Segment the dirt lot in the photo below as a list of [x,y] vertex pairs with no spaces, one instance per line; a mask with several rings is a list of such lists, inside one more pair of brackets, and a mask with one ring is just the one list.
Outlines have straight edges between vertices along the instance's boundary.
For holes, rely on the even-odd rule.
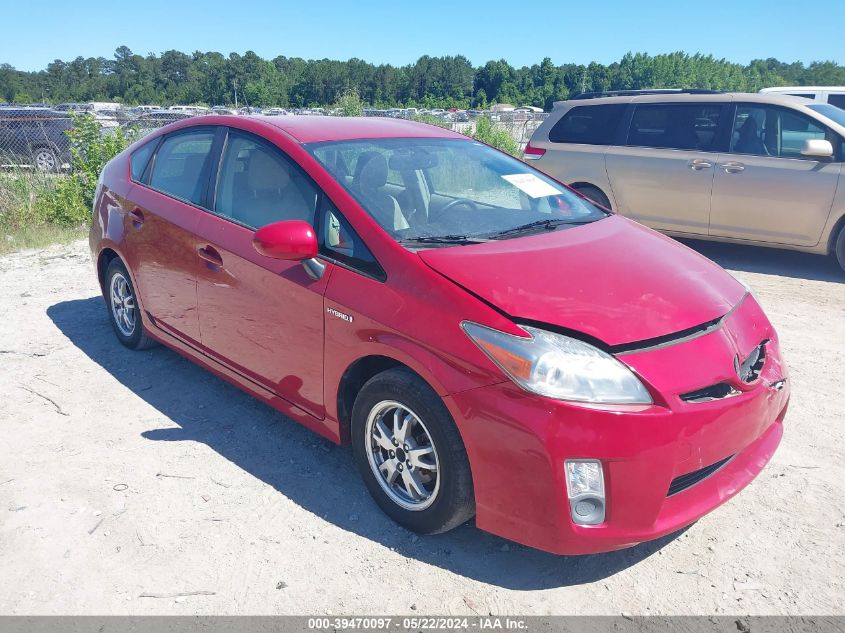
[[781,448],[760,477],[739,496],[681,534],[622,552],[581,558],[556,557],[505,542],[467,525],[445,536],[419,538],[394,525],[379,512],[360,483],[347,448],[333,446],[164,348],[134,354],[122,348],[110,332],[85,243],[8,255],[0,261],[0,614],[211,614],[366,614],[562,614],[842,614],[845,588],[845,278],[824,258],[747,248],[692,244],[749,283],[780,332],[793,383],[793,399]]

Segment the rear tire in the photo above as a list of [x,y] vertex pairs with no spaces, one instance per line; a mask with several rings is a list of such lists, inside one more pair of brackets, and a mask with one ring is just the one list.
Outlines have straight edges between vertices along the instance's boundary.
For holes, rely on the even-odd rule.
[[845,223],[841,228],[834,244],[833,253],[840,267],[845,271]]
[[361,389],[353,406],[351,430],[354,460],[369,491],[380,508],[395,521],[409,530],[422,534],[441,533],[459,526],[475,515],[475,505],[471,473],[463,442],[450,414],[440,397],[419,376],[404,368],[394,368],[372,377]]
[[143,325],[140,308],[131,278],[126,267],[118,257],[110,262],[106,271],[104,289],[104,296],[111,325],[119,341],[126,347],[133,350],[142,350],[156,345],[155,341],[147,335]]
[[611,204],[608,198],[599,188],[592,185],[580,185],[573,188],[580,193],[592,201],[609,210],[611,210]]

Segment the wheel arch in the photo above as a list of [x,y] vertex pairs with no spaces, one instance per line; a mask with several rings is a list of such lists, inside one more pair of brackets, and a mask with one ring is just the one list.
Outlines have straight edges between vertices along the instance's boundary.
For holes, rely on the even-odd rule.
[[573,189],[579,189],[579,187],[591,187],[596,189],[603,194],[608,201],[612,211],[613,202],[612,198],[604,188],[598,185],[588,181],[580,181],[580,180],[569,184],[568,186]]
[[101,250],[97,259],[97,275],[100,286],[102,292],[105,293],[105,275],[109,265],[113,260],[120,257],[118,253],[111,248],[107,247]]
[[350,441],[351,418],[353,406],[358,393],[363,385],[374,376],[390,369],[400,368],[408,371],[420,379],[437,393],[437,389],[423,376],[411,366],[393,357],[377,354],[372,354],[358,358],[352,362],[343,373],[339,385],[336,398],[337,414],[340,443],[346,443]]
[[841,231],[845,230],[845,211],[843,211],[840,216],[835,222],[829,235],[827,249],[827,253],[835,255],[836,242]]

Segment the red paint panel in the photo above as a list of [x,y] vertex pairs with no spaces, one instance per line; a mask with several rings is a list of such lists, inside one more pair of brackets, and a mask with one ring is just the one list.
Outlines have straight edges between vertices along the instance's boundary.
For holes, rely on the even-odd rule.
[[332,270],[330,266],[321,280],[315,281],[308,277],[301,263],[273,259],[257,254],[252,245],[254,231],[207,213],[197,229],[197,238],[202,245],[214,249],[220,256],[220,265],[196,259],[197,293],[202,341],[206,353],[250,377],[318,418],[324,417],[323,388],[323,294]]
[[714,263],[675,241],[618,215],[594,223],[537,235],[456,248],[432,249],[421,252],[420,256],[431,267],[515,317],[544,322],[584,333],[610,345],[634,342],[678,332],[722,316],[730,310],[744,293],[744,288]]
[[[196,300],[197,239],[195,233],[203,211],[191,205],[183,203],[148,188],[136,185],[132,188],[131,201],[122,220],[124,237],[122,248],[126,254],[127,264],[133,275],[145,309],[160,327],[175,335],[195,343],[200,340]],[[143,222],[138,224],[137,215],[143,215]]]

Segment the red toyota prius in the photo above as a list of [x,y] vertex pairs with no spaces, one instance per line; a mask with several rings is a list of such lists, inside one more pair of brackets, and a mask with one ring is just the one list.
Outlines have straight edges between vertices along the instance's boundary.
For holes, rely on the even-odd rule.
[[90,243],[113,330],[122,344],[137,350],[156,342],[168,346],[336,443],[349,442],[364,482],[382,511],[407,528],[420,533],[440,533],[474,518],[480,529],[554,553],[589,553],[622,548],[679,530],[736,494],[763,469],[780,440],[790,389],[775,332],[752,294],[721,268],[677,242],[597,206],[522,162],[460,134],[414,122],[374,118],[212,116],[176,122],[134,144],[107,165],[98,186]]

